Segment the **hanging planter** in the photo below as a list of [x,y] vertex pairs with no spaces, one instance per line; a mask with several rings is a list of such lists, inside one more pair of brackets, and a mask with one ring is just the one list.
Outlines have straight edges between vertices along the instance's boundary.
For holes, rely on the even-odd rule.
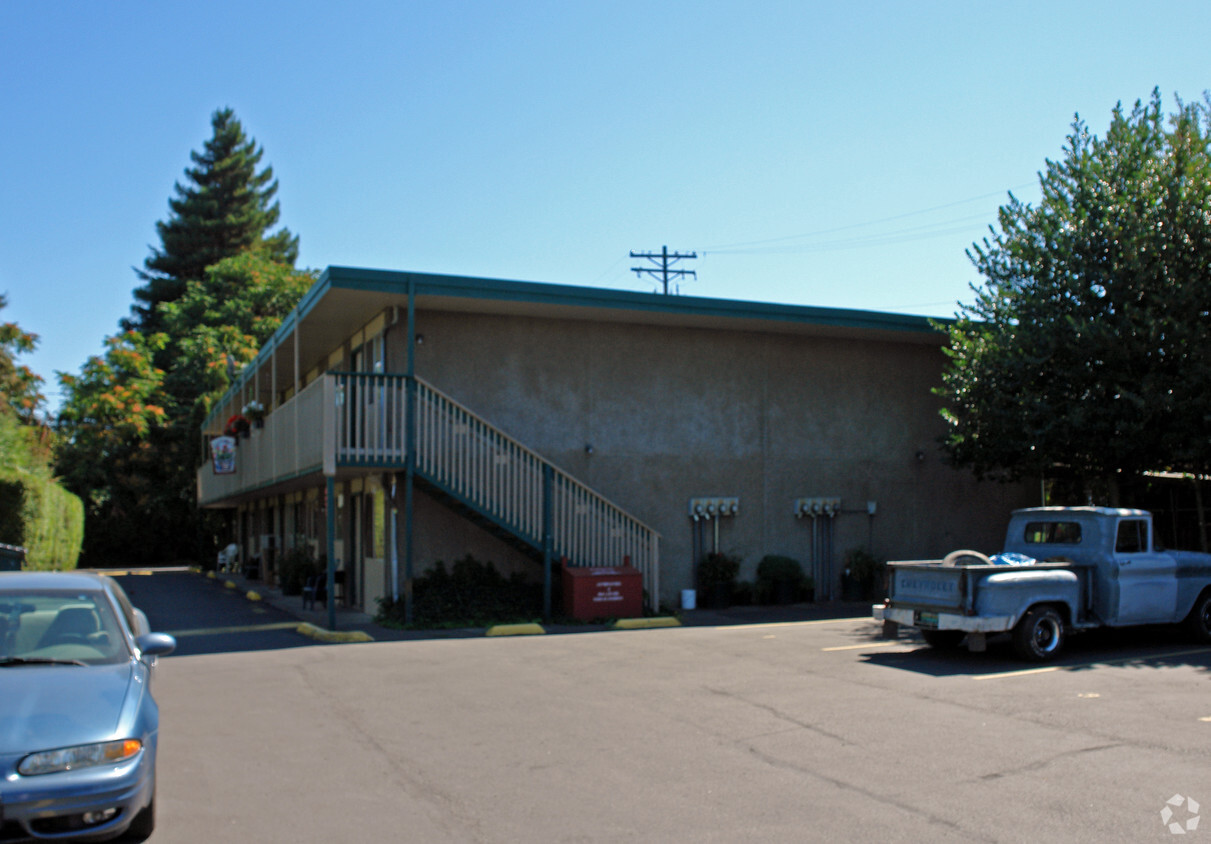
[[264,405],[258,401],[254,400],[243,406],[242,415],[251,421],[252,425],[258,428],[264,428],[265,410]]
[[232,437],[248,437],[250,434],[250,423],[247,417],[241,414],[235,414],[228,419],[224,429],[224,435]]

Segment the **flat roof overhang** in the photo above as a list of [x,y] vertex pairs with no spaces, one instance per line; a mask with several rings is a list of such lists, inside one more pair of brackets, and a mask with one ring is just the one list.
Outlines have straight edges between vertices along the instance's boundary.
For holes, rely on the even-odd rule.
[[231,395],[241,392],[257,372],[277,374],[262,376],[261,388],[275,377],[280,387],[294,382],[294,338],[297,329],[300,358],[307,369],[317,357],[330,352],[392,306],[406,314],[410,295],[415,295],[415,310],[512,316],[782,334],[922,345],[942,346],[947,338],[934,325],[948,320],[861,310],[826,308],[615,290],[610,289],[335,266],[329,266],[254,359],[240,374],[216,409],[228,405]]

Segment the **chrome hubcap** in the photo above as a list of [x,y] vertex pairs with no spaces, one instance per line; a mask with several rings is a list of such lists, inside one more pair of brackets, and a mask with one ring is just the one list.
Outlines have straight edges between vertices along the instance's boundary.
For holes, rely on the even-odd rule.
[[1051,619],[1044,619],[1036,626],[1034,640],[1036,646],[1041,653],[1048,653],[1053,651],[1058,644],[1059,640],[1059,628],[1057,623]]

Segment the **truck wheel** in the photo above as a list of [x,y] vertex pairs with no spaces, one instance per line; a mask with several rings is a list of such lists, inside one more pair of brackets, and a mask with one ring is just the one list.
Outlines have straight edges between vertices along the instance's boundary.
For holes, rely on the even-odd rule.
[[1013,639],[1015,650],[1024,659],[1038,662],[1047,661],[1054,658],[1059,652],[1062,646],[1064,637],[1064,626],[1062,618],[1054,608],[1043,606],[1030,609],[1014,628]]
[[921,629],[921,634],[926,643],[933,648],[940,649],[953,649],[958,647],[965,635],[965,631],[957,630],[935,630]]
[[1196,642],[1211,642],[1211,589],[1202,593],[1195,602],[1190,612],[1184,621],[1185,629]]

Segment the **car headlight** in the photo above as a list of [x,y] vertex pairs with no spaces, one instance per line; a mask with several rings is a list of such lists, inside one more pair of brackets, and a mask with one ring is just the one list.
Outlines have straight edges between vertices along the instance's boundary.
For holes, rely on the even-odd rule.
[[101,765],[118,763],[133,757],[142,749],[142,741],[135,739],[127,739],[91,744],[34,753],[22,759],[17,768],[19,774],[29,776],[60,772]]

